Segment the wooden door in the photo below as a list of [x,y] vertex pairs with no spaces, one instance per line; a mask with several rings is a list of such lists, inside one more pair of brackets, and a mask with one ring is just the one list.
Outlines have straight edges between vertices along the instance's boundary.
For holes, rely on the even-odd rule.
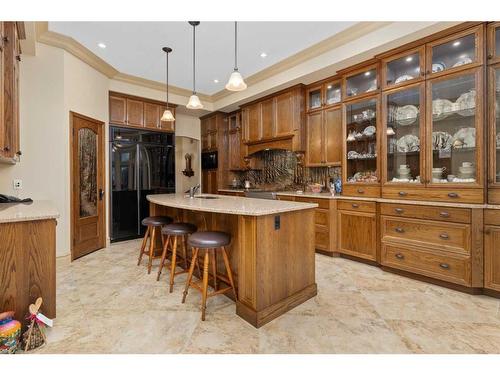
[[126,125],[126,99],[122,97],[110,96],[109,99],[109,106],[110,120],[109,120],[111,124]]
[[209,193],[209,188],[210,190],[209,183],[209,171],[207,170],[203,170],[202,173],[202,178],[201,185],[202,183],[201,189],[202,193]]
[[249,142],[253,142],[257,141],[261,139],[261,130],[260,111],[260,107],[259,103],[255,103],[257,104],[252,105],[247,108],[246,130],[247,140]]
[[274,137],[275,133],[275,117],[274,102],[274,98],[273,98],[260,102],[261,116],[261,137],[265,139],[270,139]]
[[307,132],[306,159],[306,164],[309,166],[314,166],[323,165],[323,134],[322,130],[323,126],[322,124],[323,120],[323,111],[318,111],[307,114],[307,122],[306,126]]
[[324,149],[324,162],[328,165],[335,165],[339,166],[341,164],[342,156],[342,111],[340,107],[336,107],[329,109],[325,109],[323,112],[324,136],[323,135]]
[[3,32],[4,38],[2,42],[3,58],[2,62],[3,70],[3,84],[0,88],[3,92],[1,110],[3,113],[1,120],[0,131],[2,134],[0,137],[0,156],[8,158],[13,158],[18,150],[16,143],[18,128],[19,126],[17,112],[17,102],[19,99],[16,85],[18,84],[18,72],[16,56],[16,22],[3,22]]
[[488,64],[499,63],[500,61],[500,22],[494,22],[488,25],[487,38],[487,60]]
[[158,129],[160,124],[160,117],[161,117],[159,105],[152,103],[144,102],[144,126],[147,128]]
[[127,125],[136,126],[140,126],[140,127],[144,126],[144,103],[143,101],[126,98],[127,104]]
[[275,105],[276,107],[276,117],[275,132],[277,137],[282,136],[293,134],[294,128],[296,122],[294,117],[295,113],[294,108],[294,91],[290,91],[277,96]]
[[338,252],[354,256],[361,258],[376,261],[377,238],[376,231],[376,213],[370,213],[343,211],[338,211],[338,227],[337,231],[338,235]]
[[71,135],[71,184],[72,188],[71,205],[71,256],[73,260],[101,248],[105,247],[105,213],[104,174],[105,170],[104,151],[104,123],[70,111]]
[[210,134],[210,138],[209,136],[210,142],[210,149],[213,150],[217,150],[218,146],[218,132],[216,131],[211,133]]
[[237,130],[231,130],[228,134],[228,144],[229,166],[229,170],[236,170],[240,169],[240,132]]
[[485,226],[484,251],[485,260],[484,261],[485,287],[489,289],[500,291],[500,227],[496,226]]
[[218,190],[218,183],[217,174],[217,170],[210,170],[209,173],[209,190],[210,194],[217,194]]
[[5,47],[4,36],[4,23],[0,21],[0,156],[4,147],[4,125],[5,127],[4,118],[4,76],[4,51]]

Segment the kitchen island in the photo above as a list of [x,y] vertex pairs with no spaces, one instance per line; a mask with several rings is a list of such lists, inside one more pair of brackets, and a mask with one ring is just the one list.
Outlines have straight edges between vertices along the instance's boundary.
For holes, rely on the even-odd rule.
[[[236,303],[236,313],[255,327],[259,327],[281,315],[317,294],[317,288],[315,280],[315,262],[314,235],[314,210],[318,204],[225,196],[221,195],[203,195],[190,198],[182,194],[159,194],[146,197],[150,203],[150,215],[167,215],[179,220],[196,224],[199,230],[217,230],[231,233],[232,240],[228,250],[231,265],[236,281],[238,296]],[[223,273],[224,267],[220,258],[217,268],[217,273]]]

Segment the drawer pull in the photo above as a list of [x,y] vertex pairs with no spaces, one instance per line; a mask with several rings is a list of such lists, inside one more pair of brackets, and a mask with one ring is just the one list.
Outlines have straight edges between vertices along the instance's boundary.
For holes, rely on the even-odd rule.
[[451,217],[450,216],[450,214],[448,212],[444,211],[443,211],[439,213],[440,217],[447,218]]
[[450,267],[447,263],[440,263],[439,266],[443,269],[447,270],[451,268]]
[[355,208],[359,208],[359,205],[355,203],[352,203],[352,207]]
[[439,235],[440,238],[446,240],[450,239],[449,238],[449,235],[447,233],[443,233]]
[[402,214],[404,211],[404,209],[400,208],[395,208],[394,211],[399,214]]
[[358,193],[363,194],[364,194],[365,190],[364,192],[364,189],[358,188],[357,191]]
[[396,227],[395,230],[396,232],[400,233],[404,233],[405,231],[404,229],[400,227]]
[[448,192],[448,197],[453,198],[458,198],[459,196],[458,194],[454,192],[450,192],[449,194]]
[[399,196],[407,196],[408,194],[408,193],[404,191],[401,191],[397,194],[399,194]]
[[395,256],[397,259],[404,259],[404,255],[400,253],[396,253]]

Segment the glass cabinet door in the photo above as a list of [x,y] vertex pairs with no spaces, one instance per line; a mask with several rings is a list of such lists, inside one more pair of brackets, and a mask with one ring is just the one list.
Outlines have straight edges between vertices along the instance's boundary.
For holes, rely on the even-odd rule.
[[423,171],[422,165],[421,148],[423,145],[422,133],[424,114],[420,111],[424,109],[421,105],[423,100],[423,84],[418,84],[407,88],[385,94],[384,107],[386,141],[384,147],[386,154],[386,158],[383,163],[385,168],[384,181],[391,183],[396,183],[420,185],[425,178],[420,175]]
[[493,183],[499,185],[500,183],[500,65],[493,68],[490,85],[491,85],[490,90],[491,95],[490,102],[490,122],[491,120],[493,134],[491,134],[492,139],[490,144],[493,151],[491,154],[493,166],[493,175],[491,179]]
[[378,183],[377,158],[377,133],[378,129],[377,124],[377,99],[374,98],[345,105],[346,127],[346,164],[347,168],[346,173],[346,181],[349,183]]
[[482,169],[478,163],[480,159],[478,155],[482,141],[478,127],[481,121],[479,114],[481,97],[477,95],[481,73],[481,69],[474,69],[466,72],[434,80],[429,82],[430,87],[428,100],[427,117],[432,123],[431,132],[428,136],[427,144],[431,151],[430,166],[428,173],[429,182],[433,184],[452,184],[469,185],[478,183],[478,170]]
[[371,68],[371,69],[355,74],[346,78],[345,91],[345,97],[353,97],[372,92],[378,90],[377,73],[377,68]]
[[341,102],[341,82],[339,81],[329,83],[325,84],[325,105],[331,105],[336,104]]
[[472,64],[482,62],[482,25],[472,31],[468,31],[452,36],[440,41],[433,42],[428,45],[428,54],[430,58],[428,62],[428,74],[434,75],[451,69],[456,70],[466,68]]
[[494,22],[488,25],[488,41],[487,45],[488,51],[488,63],[490,64],[500,62],[500,22]]
[[382,83],[384,88],[389,88],[415,82],[415,80],[423,78],[425,70],[424,71],[423,47],[418,49],[410,51],[409,52],[394,58],[383,61],[383,79]]
[[312,88],[307,91],[307,110],[311,110],[321,108],[322,104],[322,89],[321,85],[316,87]]

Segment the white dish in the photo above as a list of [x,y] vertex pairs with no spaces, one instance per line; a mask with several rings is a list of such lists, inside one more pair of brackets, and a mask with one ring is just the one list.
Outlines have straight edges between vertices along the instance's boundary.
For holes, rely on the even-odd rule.
[[433,150],[442,150],[451,149],[452,143],[452,137],[449,133],[440,131],[437,131],[432,133],[432,142]]
[[467,56],[464,57],[464,58],[460,60],[452,66],[455,67],[456,67],[472,63],[473,61],[472,59]]
[[461,94],[455,103],[457,104],[458,113],[463,116],[471,116],[475,114],[476,92],[475,90],[470,90],[469,92]]
[[367,92],[375,91],[377,89],[377,85],[376,82],[373,82],[370,86],[366,91]]
[[373,136],[376,132],[376,130],[375,126],[368,126],[363,130],[363,134],[368,137],[369,137]]
[[408,134],[398,139],[396,143],[398,152],[408,152],[419,151],[420,149],[420,141],[418,137],[414,135],[410,134]]
[[349,151],[347,155],[348,159],[357,159],[359,155],[356,151]]
[[404,74],[406,75],[403,75],[397,78],[395,81],[396,84],[407,81],[413,79],[414,79],[414,77],[410,75]]
[[432,71],[433,73],[440,72],[446,69],[446,65],[442,62],[439,62],[432,64]]
[[433,100],[432,104],[433,114],[433,120],[441,120],[447,117],[449,114],[453,109],[453,104],[450,100],[444,99],[435,99],[437,100]]
[[496,136],[496,147],[499,148],[500,148],[500,134],[499,132]]
[[452,142],[453,145],[456,145],[456,141],[457,141],[463,145],[459,147],[454,146],[454,148],[471,148],[475,147],[476,143],[475,141],[476,137],[476,129],[474,128],[464,128],[460,129],[453,135]]
[[419,113],[419,109],[416,106],[412,105],[404,105],[406,106],[399,107],[396,109],[395,118],[397,123],[403,126],[410,125],[414,123],[417,119]]

